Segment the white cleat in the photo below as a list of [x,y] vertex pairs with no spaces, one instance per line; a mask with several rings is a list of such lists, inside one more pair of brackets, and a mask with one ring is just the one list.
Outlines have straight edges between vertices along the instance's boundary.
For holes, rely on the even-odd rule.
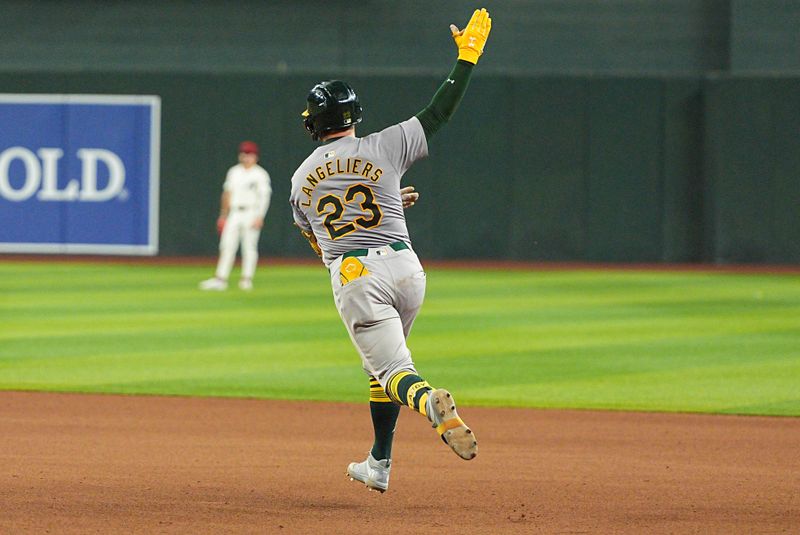
[[199,285],[200,290],[212,291],[223,291],[227,289],[228,285],[227,281],[215,277],[202,281]]
[[444,442],[458,455],[463,459],[470,460],[476,457],[478,452],[477,441],[475,436],[471,429],[466,426],[457,413],[454,399],[448,391],[443,389],[437,389],[430,392],[427,402],[426,413]]
[[350,463],[347,469],[347,474],[352,482],[356,480],[365,484],[368,490],[374,490],[381,493],[385,492],[388,488],[391,465],[391,460],[387,459],[379,461],[375,459],[370,453],[365,461],[358,463]]
[[242,290],[249,291],[253,289],[253,284],[251,279],[241,279],[238,284],[238,287]]

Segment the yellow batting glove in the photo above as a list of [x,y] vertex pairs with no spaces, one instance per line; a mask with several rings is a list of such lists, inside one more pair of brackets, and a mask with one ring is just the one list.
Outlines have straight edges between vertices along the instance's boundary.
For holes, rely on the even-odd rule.
[[302,235],[307,239],[312,250],[316,253],[318,257],[322,258],[322,251],[316,239],[315,235],[311,232],[301,230]]
[[478,10],[476,9],[464,30],[459,31],[458,27],[452,24],[450,26],[452,36],[458,48],[458,59],[476,64],[483,51],[486,42],[491,29],[491,19],[486,9],[484,8]]
[[[319,245],[313,232],[304,230],[298,227],[303,237],[307,239],[312,250],[316,253],[318,257],[322,258],[322,251]],[[297,225],[295,222],[294,224],[296,227]]]

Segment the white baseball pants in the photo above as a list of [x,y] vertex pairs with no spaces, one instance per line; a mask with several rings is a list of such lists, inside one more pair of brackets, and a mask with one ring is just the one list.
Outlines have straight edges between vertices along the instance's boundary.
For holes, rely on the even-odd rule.
[[225,280],[229,278],[235,259],[237,250],[241,243],[241,256],[242,260],[241,277],[245,279],[253,279],[258,260],[258,242],[260,234],[260,229],[253,228],[253,222],[260,217],[258,210],[249,208],[247,209],[231,209],[228,216],[220,238],[219,249],[220,253],[216,271],[216,277]]
[[353,342],[360,354],[364,371],[377,379],[385,389],[388,380],[399,371],[416,372],[406,340],[424,300],[426,276],[417,256],[411,249],[396,251],[387,246],[376,248],[370,248],[367,255],[357,257],[370,273],[342,285],[339,274],[342,257],[337,258],[329,267],[335,304]]

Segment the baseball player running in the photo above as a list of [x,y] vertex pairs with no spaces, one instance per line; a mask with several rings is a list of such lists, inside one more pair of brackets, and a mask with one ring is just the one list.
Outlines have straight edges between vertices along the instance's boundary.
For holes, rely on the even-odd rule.
[[457,63],[425,109],[407,120],[365,137],[355,137],[355,125],[362,120],[362,109],[355,91],[343,81],[323,81],[309,91],[303,123],[313,139],[323,142],[294,172],[290,199],[296,224],[329,269],[335,304],[369,376],[371,414],[375,440],[366,460],[348,465],[347,475],[382,493],[388,489],[393,435],[402,404],[427,417],[443,440],[458,456],[469,461],[478,454],[476,436],[458,415],[453,397],[446,389],[434,389],[417,372],[405,341],[424,299],[426,275],[412,247],[406,225],[400,185],[401,178],[414,162],[428,155],[428,141],[452,116],[466,90],[472,69],[480,57],[491,28],[491,20],[486,9],[476,10],[464,30],[450,26],[458,51]]
[[239,286],[242,290],[251,290],[258,259],[258,242],[264,219],[268,210],[272,193],[270,176],[264,168],[258,165],[259,151],[257,144],[251,141],[244,141],[239,145],[238,154],[239,163],[228,170],[224,184],[220,204],[220,214],[217,221],[217,229],[220,234],[219,255],[215,276],[200,283],[200,289],[222,291],[227,289],[229,276],[234,263],[237,250],[241,242],[242,265]]

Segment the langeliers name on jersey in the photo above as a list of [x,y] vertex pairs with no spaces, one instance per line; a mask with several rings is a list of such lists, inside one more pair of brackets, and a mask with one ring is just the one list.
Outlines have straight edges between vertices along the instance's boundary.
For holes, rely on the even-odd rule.
[[307,202],[301,203],[302,206],[310,206],[312,193],[319,183],[329,177],[339,175],[352,175],[361,176],[367,178],[373,182],[377,182],[383,174],[382,168],[378,167],[370,161],[359,158],[338,159],[326,161],[324,165],[316,167],[313,173],[309,173],[305,178],[308,185],[301,188],[302,192],[308,196]]

